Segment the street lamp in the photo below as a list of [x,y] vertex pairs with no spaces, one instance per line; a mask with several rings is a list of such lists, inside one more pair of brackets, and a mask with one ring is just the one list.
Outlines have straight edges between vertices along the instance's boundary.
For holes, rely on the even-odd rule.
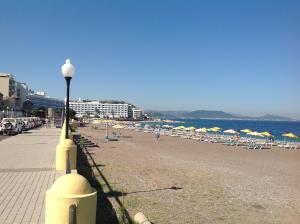
[[66,109],[66,126],[65,139],[68,139],[69,119],[69,98],[70,86],[70,82],[73,76],[75,69],[73,65],[71,63],[70,59],[68,59],[64,62],[66,63],[61,67],[62,73],[66,81],[67,89]]

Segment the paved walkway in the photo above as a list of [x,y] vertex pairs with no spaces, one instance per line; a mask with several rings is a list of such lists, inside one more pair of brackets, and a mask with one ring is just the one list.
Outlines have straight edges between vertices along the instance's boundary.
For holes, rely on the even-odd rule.
[[57,143],[58,145],[60,129],[50,129],[43,128],[36,130],[31,130],[26,133],[11,137],[4,140],[0,141],[0,224],[12,223],[17,224],[22,223],[27,224],[44,223],[44,207],[45,191],[50,188],[56,178],[62,174],[55,171],[55,150]]

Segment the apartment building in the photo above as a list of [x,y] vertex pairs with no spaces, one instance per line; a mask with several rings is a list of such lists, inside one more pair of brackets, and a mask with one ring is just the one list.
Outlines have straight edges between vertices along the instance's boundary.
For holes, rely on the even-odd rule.
[[79,100],[77,101],[70,101],[70,108],[76,111],[77,115],[98,115],[101,117],[123,118],[128,118],[129,116],[129,109],[130,105],[125,103],[119,103],[121,104],[115,103],[102,103],[99,101],[85,101]]
[[141,109],[133,108],[132,111],[132,118],[136,120],[142,119],[144,114],[144,111]]
[[16,94],[16,88],[17,90],[16,82],[13,75],[8,73],[0,73],[0,92],[2,93],[4,98],[9,97],[11,97]]
[[27,84],[23,82],[16,81],[13,75],[9,73],[0,73],[0,93],[2,97],[2,103],[4,100],[8,100],[9,105],[7,106],[11,109],[18,110],[24,110],[24,105],[28,107],[37,109],[42,108],[46,110],[49,108],[60,109],[64,109],[64,101],[56,99],[46,96],[45,92],[38,92],[34,93],[34,91],[30,90]]
[[64,101],[62,100],[57,99],[48,97],[46,94],[41,94],[37,92],[38,93],[27,95],[27,100],[23,103],[26,104],[30,104],[31,107],[35,109],[39,109],[41,108],[45,110],[48,110],[49,108],[58,109],[64,109],[65,105]]

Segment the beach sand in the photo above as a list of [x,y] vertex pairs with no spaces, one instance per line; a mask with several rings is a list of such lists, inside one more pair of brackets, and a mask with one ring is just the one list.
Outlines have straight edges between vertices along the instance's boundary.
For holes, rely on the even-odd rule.
[[250,223],[288,223],[300,223],[300,150],[281,149],[277,147],[261,150],[249,150],[236,146],[226,146],[216,143],[209,143],[175,137],[163,136],[157,141],[153,134],[136,132],[122,129],[109,129],[110,133],[114,131],[122,134],[117,142],[106,142],[102,140],[105,135],[105,130],[95,130],[89,127],[77,129],[82,135],[87,136],[99,145],[99,148],[89,148],[91,154],[109,184],[111,189],[106,186],[104,181],[98,176],[99,181],[103,186],[111,203],[120,216],[121,209],[116,200],[116,196],[123,202],[126,209],[132,217],[138,212],[142,212],[154,223],[174,223],[178,224],[185,223],[229,223],[233,224]]

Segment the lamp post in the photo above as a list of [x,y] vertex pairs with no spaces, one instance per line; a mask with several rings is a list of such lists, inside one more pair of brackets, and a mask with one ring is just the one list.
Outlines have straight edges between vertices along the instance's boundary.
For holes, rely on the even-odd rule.
[[66,96],[67,94],[66,105],[66,126],[65,139],[68,139],[69,119],[69,98],[70,86],[70,82],[73,76],[75,69],[73,65],[71,63],[70,59],[68,59],[64,62],[66,63],[61,67],[62,73],[66,81],[67,89]]

